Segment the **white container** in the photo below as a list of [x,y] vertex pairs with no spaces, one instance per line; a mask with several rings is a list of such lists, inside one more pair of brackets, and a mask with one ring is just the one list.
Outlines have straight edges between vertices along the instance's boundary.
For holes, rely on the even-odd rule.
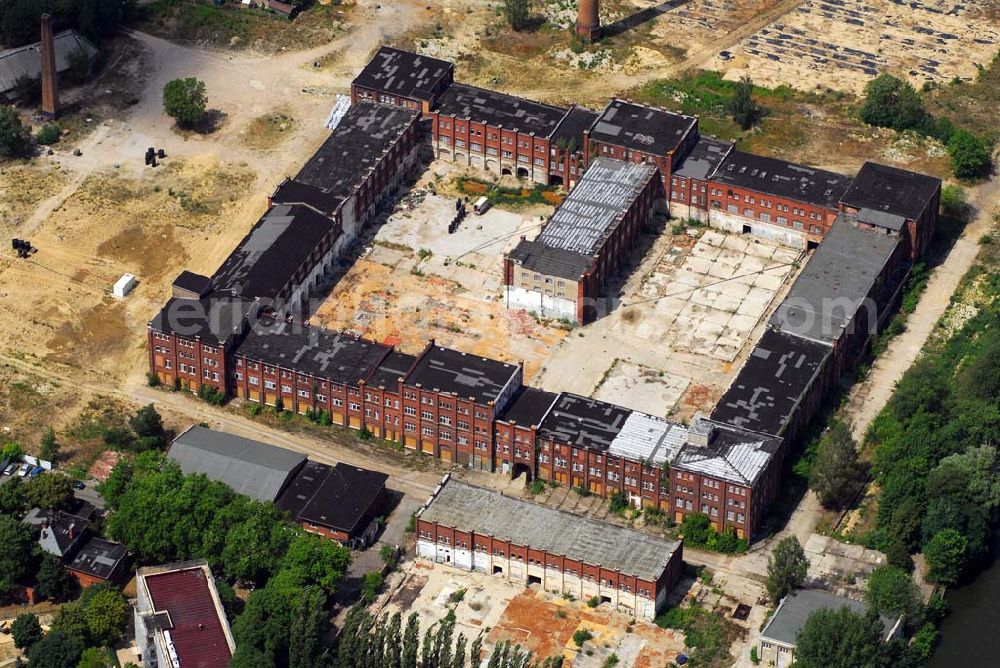
[[133,290],[137,283],[135,276],[129,273],[126,273],[117,280],[112,289],[113,294],[116,298],[123,299]]

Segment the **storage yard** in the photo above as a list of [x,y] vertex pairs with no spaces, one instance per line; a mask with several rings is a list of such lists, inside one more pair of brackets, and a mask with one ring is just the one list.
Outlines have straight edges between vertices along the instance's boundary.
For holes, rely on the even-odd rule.
[[744,40],[736,47],[712,59],[708,66],[725,71],[731,79],[750,71],[756,83],[771,86],[786,84],[805,90],[819,87],[860,93],[869,79],[885,71],[907,76],[918,88],[925,83],[944,84],[954,80],[971,81],[975,79],[978,65],[989,64],[1000,45],[1000,24],[997,20],[998,3],[992,0],[965,4],[954,0],[924,0],[917,2],[897,0],[806,0],[792,11]]

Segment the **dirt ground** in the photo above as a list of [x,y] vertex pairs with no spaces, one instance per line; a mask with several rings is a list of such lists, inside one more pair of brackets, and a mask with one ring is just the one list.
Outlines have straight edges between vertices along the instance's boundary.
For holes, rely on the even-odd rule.
[[[571,601],[536,588],[526,588],[489,575],[458,570],[447,566],[417,560],[408,564],[391,591],[374,605],[378,611],[390,615],[399,610],[418,613],[422,631],[445,616],[450,608],[456,614],[456,633],[464,633],[468,639],[484,634],[483,651],[488,653],[497,642],[506,640],[529,649],[537,661],[561,654],[567,663],[584,668],[600,668],[612,654],[618,655],[620,668],[652,668],[666,665],[684,649],[684,634],[640,621],[602,606],[591,608],[581,601]],[[579,649],[572,640],[573,632],[584,627],[595,636]]]
[[731,58],[717,56],[709,62],[709,67],[727,72],[727,78],[736,78],[749,72],[757,83],[772,86],[787,84],[799,89],[828,88],[858,93],[877,72],[889,71],[907,76],[917,88],[927,82],[942,84],[957,79],[972,81],[977,75],[977,65],[989,64],[1000,45],[1000,21],[996,18],[1000,3],[994,0],[963,4],[945,0],[899,3],[892,0],[848,0],[834,3],[821,0],[805,0],[794,10],[749,37],[731,50]]

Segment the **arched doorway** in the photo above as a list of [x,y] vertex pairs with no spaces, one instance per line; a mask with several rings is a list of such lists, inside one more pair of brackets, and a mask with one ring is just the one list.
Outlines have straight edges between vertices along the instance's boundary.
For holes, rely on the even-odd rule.
[[549,180],[549,185],[559,187],[563,186],[564,181],[562,176],[556,175],[550,175]]
[[522,167],[517,167],[517,178],[521,179],[529,177],[529,169]]
[[512,175],[511,169],[508,167],[503,167],[501,170],[501,175],[508,176]]
[[524,482],[526,486],[532,482],[532,471],[529,465],[524,463],[515,463],[512,470],[511,475],[512,479],[516,480],[523,475],[525,476]]

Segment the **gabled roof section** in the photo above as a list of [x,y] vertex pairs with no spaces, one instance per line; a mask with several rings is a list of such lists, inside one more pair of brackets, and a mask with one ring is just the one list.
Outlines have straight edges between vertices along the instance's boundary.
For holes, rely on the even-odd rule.
[[458,83],[453,83],[441,96],[435,109],[437,113],[478,122],[484,122],[489,125],[511,131],[527,134],[533,133],[538,138],[548,138],[555,130],[567,113],[566,109],[553,106],[498,92]]
[[[681,447],[670,464],[671,468],[677,468],[697,473],[747,487],[754,485],[780,450],[781,439],[752,432],[698,417],[692,423],[688,443]],[[699,435],[707,441],[700,443],[696,440]]]
[[279,508],[288,512],[298,521],[342,531],[352,536],[363,531],[366,527],[361,525],[373,514],[375,505],[381,497],[388,475],[342,463],[332,466],[309,461],[300,471],[276,503]]
[[404,381],[405,385],[433,391],[449,393],[459,398],[472,400],[481,405],[498,401],[503,393],[513,383],[520,386],[521,370],[518,364],[503,362],[435,345],[431,345],[419,358]]
[[274,501],[295,472],[302,466],[306,459],[302,454],[231,434],[196,425],[186,430],[175,439],[167,456],[178,463],[185,474],[204,474],[210,479],[227,485],[237,492],[261,501]]
[[852,181],[848,177],[832,172],[787,161],[733,150],[726,157],[713,173],[712,180],[721,183],[831,209],[835,209]]
[[[14,88],[18,78],[22,76],[37,77],[41,76],[41,56],[40,41],[32,44],[0,51],[0,93],[5,93]],[[53,40],[57,73],[64,73],[69,67],[71,54],[81,49],[91,60],[98,51],[88,40],[74,30],[65,30],[55,34]]]

